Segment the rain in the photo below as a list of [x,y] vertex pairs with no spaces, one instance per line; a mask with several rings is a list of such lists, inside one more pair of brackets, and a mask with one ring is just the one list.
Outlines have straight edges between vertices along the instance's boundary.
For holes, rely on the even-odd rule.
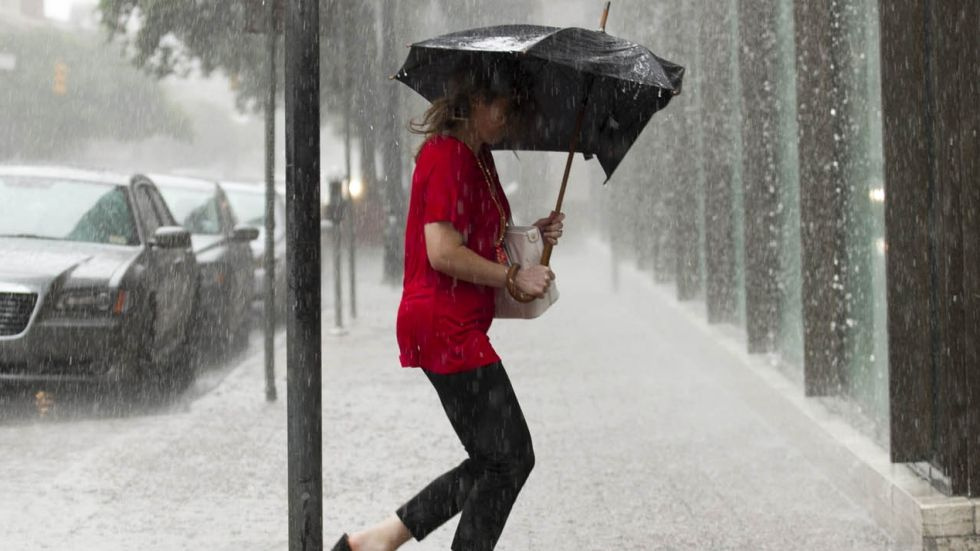
[[0,550],[303,550],[485,549],[782,550],[971,549],[980,544],[980,81],[980,3],[900,0],[351,0],[0,0],[0,471]]

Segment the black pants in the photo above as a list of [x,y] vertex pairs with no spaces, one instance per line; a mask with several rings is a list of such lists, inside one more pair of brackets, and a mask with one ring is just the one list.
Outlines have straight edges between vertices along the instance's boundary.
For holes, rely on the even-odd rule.
[[513,505],[534,464],[534,456],[530,435],[518,401],[502,364],[498,362],[471,371],[448,375],[426,373],[437,392],[447,415],[469,457],[462,463],[439,477],[397,510],[397,514],[416,540],[421,540],[459,512],[461,516],[452,547],[456,551],[488,551],[494,548]]

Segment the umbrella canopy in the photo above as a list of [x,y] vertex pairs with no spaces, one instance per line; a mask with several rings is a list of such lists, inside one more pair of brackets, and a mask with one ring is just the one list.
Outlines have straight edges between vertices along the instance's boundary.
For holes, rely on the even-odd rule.
[[413,44],[406,61],[395,77],[431,102],[447,94],[450,80],[461,66],[473,71],[506,72],[525,90],[532,104],[518,130],[494,148],[568,152],[575,135],[577,117],[585,102],[585,112],[576,148],[588,157],[595,155],[609,178],[653,114],[667,105],[680,90],[684,68],[658,57],[644,47],[601,31],[528,25],[504,25],[456,32]]

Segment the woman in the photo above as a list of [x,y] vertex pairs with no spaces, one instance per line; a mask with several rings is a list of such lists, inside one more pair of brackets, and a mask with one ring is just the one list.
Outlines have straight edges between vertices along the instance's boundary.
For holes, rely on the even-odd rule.
[[[343,536],[333,550],[390,551],[414,537],[418,541],[457,514],[462,513],[451,549],[459,551],[481,551],[494,549],[512,506],[534,463],[533,447],[525,420],[502,363],[486,336],[494,314],[494,294],[497,289],[543,297],[555,276],[546,266],[507,266],[501,262],[503,230],[510,219],[510,208],[495,171],[490,145],[498,143],[510,129],[520,102],[514,88],[500,72],[492,77],[472,73],[454,78],[446,97],[433,103],[420,123],[413,123],[413,130],[426,136],[416,159],[406,230],[404,288],[396,325],[402,367],[420,367],[432,384],[455,431],[468,454],[467,460],[440,476],[402,506],[391,517],[366,530]],[[548,241],[555,245],[562,234],[564,214],[554,213],[535,223]]]

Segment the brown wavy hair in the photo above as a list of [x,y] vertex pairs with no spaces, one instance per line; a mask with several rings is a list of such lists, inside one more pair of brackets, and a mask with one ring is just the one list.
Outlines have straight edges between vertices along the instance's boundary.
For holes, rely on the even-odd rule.
[[511,99],[509,122],[512,132],[520,125],[525,113],[530,107],[530,98],[525,86],[521,86],[520,75],[514,70],[505,70],[501,68],[492,68],[485,70],[473,70],[471,64],[465,63],[456,69],[445,88],[445,94],[431,103],[420,119],[412,119],[409,123],[409,132],[424,136],[422,145],[435,135],[443,135],[456,130],[468,119],[472,103],[479,100],[488,103],[502,97]]

